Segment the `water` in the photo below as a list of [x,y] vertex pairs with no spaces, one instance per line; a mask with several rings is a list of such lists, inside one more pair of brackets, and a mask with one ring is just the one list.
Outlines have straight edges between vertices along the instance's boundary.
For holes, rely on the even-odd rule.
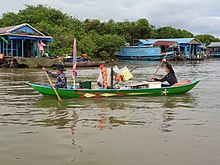
[[[151,97],[102,98],[100,99],[64,99],[61,103],[52,97],[44,97],[25,84],[28,81],[48,84],[46,77],[40,69],[0,69],[0,164],[9,165],[73,165],[103,165],[124,164],[131,165],[135,164],[174,165],[184,165],[188,164],[193,165],[216,165],[220,164],[220,126],[220,101],[219,84],[220,78],[219,69],[220,71],[219,59],[211,59],[197,62],[193,61],[172,63],[176,72],[179,81],[187,79],[199,79],[202,81],[192,90],[186,94],[175,96]],[[123,61],[119,66],[127,65],[128,68],[138,67],[132,72],[134,76],[134,81],[140,81],[148,79],[153,75],[159,62],[129,61]],[[94,81],[98,78],[99,68],[79,68],[77,80],[89,80]],[[158,73],[158,77],[164,75],[164,68],[161,68]],[[67,72],[69,80],[71,76],[70,68]]]

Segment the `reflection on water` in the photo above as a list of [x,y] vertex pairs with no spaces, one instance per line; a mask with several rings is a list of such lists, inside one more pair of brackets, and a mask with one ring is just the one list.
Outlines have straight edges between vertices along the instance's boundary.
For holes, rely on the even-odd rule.
[[[4,96],[0,98],[1,108],[6,110],[1,111],[1,123],[40,126],[56,126],[56,128],[71,128],[77,122],[84,127],[98,128],[99,129],[108,128],[112,129],[121,125],[135,125],[148,126],[154,119],[154,115],[160,113],[165,108],[173,109],[181,107],[188,108],[194,108],[196,105],[196,98],[191,95],[190,93],[178,96],[160,97],[145,97],[113,98],[89,99],[65,99],[61,102],[57,101],[54,97],[43,97],[26,85],[25,86],[26,79],[30,78],[33,82],[41,76],[41,72],[37,73],[32,70],[29,71],[27,75],[16,70],[13,70],[14,73],[2,74],[0,77],[2,81],[0,86],[1,90],[1,95]],[[170,110],[165,110],[163,117],[164,118],[163,123],[168,122],[167,118],[170,118]],[[75,120],[75,116],[77,116],[77,120]],[[154,64],[156,62],[150,62]]]
[[[0,76],[0,154],[1,164],[19,165],[24,164],[30,164],[30,162],[37,162],[34,164],[72,164],[76,162],[79,164],[101,164],[104,162],[112,162],[106,164],[146,164],[146,155],[150,164],[169,164],[174,160],[174,164],[178,164],[179,160],[184,164],[186,160],[194,160],[198,164],[202,164],[204,160],[200,161],[203,157],[208,156],[217,162],[217,154],[213,156],[208,155],[208,153],[219,153],[218,143],[219,135],[219,130],[218,126],[219,122],[219,92],[219,85],[215,83],[220,81],[220,77],[215,68],[219,67],[219,61],[206,61],[204,66],[204,61],[194,62],[171,62],[174,66],[179,79],[197,78],[202,80],[193,90],[186,94],[173,96],[151,97],[135,97],[113,98],[87,99],[64,99],[59,103],[55,97],[44,97],[25,84],[26,81],[47,83],[45,75],[37,69],[30,69],[12,70],[2,69]],[[138,65],[139,67],[133,71],[135,81],[140,81],[145,80],[155,72],[158,62],[132,62],[127,64],[128,68]],[[86,77],[92,80],[96,79],[95,75],[99,72],[97,68],[79,69],[79,79],[82,80]],[[164,69],[159,69],[158,76],[164,75]],[[67,71],[67,76],[71,77],[71,71]],[[110,161],[109,155],[116,159]],[[208,145],[210,152],[205,152]],[[192,156],[186,154],[191,150]],[[175,152],[179,150],[184,151],[180,153]],[[187,161],[186,164],[194,164]],[[120,63],[121,66],[126,63]],[[177,160],[172,159],[174,156]],[[185,161],[181,161],[183,157]],[[213,144],[209,143],[211,140]],[[193,155],[195,153],[199,155]]]
[[[100,128],[111,128],[122,125],[144,125],[146,126],[153,122],[149,118],[150,115],[159,114],[162,110],[166,114],[172,110],[165,110],[163,109],[188,108],[194,108],[196,105],[196,98],[189,93],[184,95],[164,97],[145,97],[112,98],[88,99],[65,99],[61,102],[57,101],[54,97],[41,97],[37,99],[37,95],[31,96],[32,93],[31,90],[25,90],[31,92],[25,94],[26,98],[21,97],[10,99],[2,98],[0,100],[3,106],[17,107],[16,111],[11,111],[7,108],[6,112],[1,112],[0,116],[4,119],[0,121],[3,123],[26,124],[34,126],[55,126],[58,128],[71,128],[72,123],[73,119],[72,114],[81,114],[76,118],[79,119],[75,122],[81,123],[84,127]],[[168,122],[167,115],[163,115],[164,117],[164,122]],[[24,116],[26,116],[28,120],[24,121]]]
[[[83,127],[95,128],[100,130],[105,129],[112,129],[116,127],[125,125],[142,126],[148,127],[155,119],[154,117],[156,113],[157,114],[162,113],[162,121],[161,131],[168,132],[168,127],[172,126],[169,123],[174,119],[175,113],[175,109],[180,107],[193,109],[196,105],[196,98],[189,93],[177,96],[161,97],[143,97],[135,98],[137,97],[119,98],[110,98],[88,99],[65,99],[61,102],[57,101],[54,97],[42,97],[35,102],[37,108],[41,109],[41,111],[45,113],[43,118],[40,120],[34,121],[34,125],[49,126],[55,126],[58,128],[72,128],[73,123],[80,125]],[[157,106],[157,109],[153,108]]]
[[173,124],[171,124],[171,121],[174,120],[175,116],[175,112],[172,110],[165,110],[162,116],[163,116],[163,120],[161,126],[161,131],[164,132],[171,132],[171,130],[172,132],[171,127]]
[[173,108],[182,107],[191,108],[195,108],[196,104],[196,98],[189,93],[185,93],[187,94],[184,94],[176,96],[163,97],[163,103],[164,103],[163,107],[166,108]]

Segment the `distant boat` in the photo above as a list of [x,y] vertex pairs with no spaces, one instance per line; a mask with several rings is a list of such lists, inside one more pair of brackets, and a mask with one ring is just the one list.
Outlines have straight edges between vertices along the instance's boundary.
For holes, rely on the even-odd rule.
[[[76,62],[76,66],[79,67],[92,67],[101,66],[99,65],[107,62],[105,61],[92,61],[88,60],[84,61],[81,59],[77,59]],[[64,66],[67,67],[72,67],[73,63],[72,65],[73,58],[71,57],[64,59]]]
[[164,39],[139,39],[131,44],[133,45],[131,47],[129,43],[121,48],[117,55],[122,59],[131,60],[161,60],[163,57],[163,53],[167,54],[167,58],[176,59],[174,58],[179,58],[186,59],[189,57],[199,56],[202,57],[205,53],[206,48],[204,46],[198,39],[194,38],[168,38]]
[[162,53],[161,54],[161,49],[159,47],[141,46],[124,46],[126,47],[122,47],[120,51],[116,55],[120,58],[124,60],[162,60],[160,59],[164,58],[164,54],[168,55],[165,57],[167,58],[173,58],[174,54],[174,52],[173,51]]

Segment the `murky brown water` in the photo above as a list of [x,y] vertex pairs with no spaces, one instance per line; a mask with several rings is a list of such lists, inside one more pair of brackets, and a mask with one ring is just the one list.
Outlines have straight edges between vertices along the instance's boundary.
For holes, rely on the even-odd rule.
[[[5,165],[73,165],[116,165],[121,164],[132,165],[136,164],[141,165],[145,164],[154,165],[220,165],[220,99],[220,89],[219,85],[220,77],[220,59],[210,59],[199,62],[180,62],[173,64],[179,80],[190,79],[201,79],[201,82],[193,90],[186,94],[177,96],[149,97],[110,98],[98,99],[69,99],[63,100],[60,104],[55,98],[49,97],[43,97],[25,84],[26,81],[35,82],[48,83],[44,74],[40,69],[0,69],[0,164]],[[156,69],[158,62],[147,62],[123,61],[121,65],[127,64],[130,69],[136,65],[140,67],[132,72],[136,80],[145,80],[152,76]],[[98,68],[79,68],[77,80],[96,80],[99,72]],[[158,75],[164,75],[164,69],[160,69]],[[72,71],[68,70],[67,75],[70,79]]]

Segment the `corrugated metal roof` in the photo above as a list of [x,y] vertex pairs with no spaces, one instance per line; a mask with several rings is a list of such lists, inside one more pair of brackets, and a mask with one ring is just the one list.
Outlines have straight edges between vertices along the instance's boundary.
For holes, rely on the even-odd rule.
[[146,43],[146,45],[152,45],[159,40],[161,39],[148,39]]
[[200,41],[194,38],[169,38],[167,39],[151,39],[147,40],[146,44],[149,45],[151,45],[158,41],[174,41],[178,43],[178,44],[182,44],[191,42],[192,40],[196,40],[198,44],[199,43],[202,43]]
[[195,39],[193,38],[173,38],[169,39],[163,39],[161,40],[168,41],[175,41],[180,44],[187,43]]
[[220,42],[211,42],[211,44],[206,47],[211,47],[209,48],[214,47],[220,47]]
[[15,27],[17,26],[10,26],[8,27],[0,28],[0,34],[3,34],[8,33],[9,30],[14,28]]
[[[14,34],[13,31],[15,31],[16,29],[23,28],[21,27],[27,26],[31,29],[32,29],[40,35],[37,37],[47,37],[52,38],[51,36],[47,36],[42,33],[36,29],[32,27],[32,26],[27,23],[25,23],[18,25],[14,26],[4,27],[5,28],[0,28],[0,35],[4,36],[5,35],[20,35],[18,34]],[[25,34],[25,32],[21,34],[23,35],[21,36],[26,36],[26,35],[30,36],[30,34]],[[37,36],[36,33],[35,36]]]
[[145,45],[147,42],[145,39],[138,39],[138,41]]

